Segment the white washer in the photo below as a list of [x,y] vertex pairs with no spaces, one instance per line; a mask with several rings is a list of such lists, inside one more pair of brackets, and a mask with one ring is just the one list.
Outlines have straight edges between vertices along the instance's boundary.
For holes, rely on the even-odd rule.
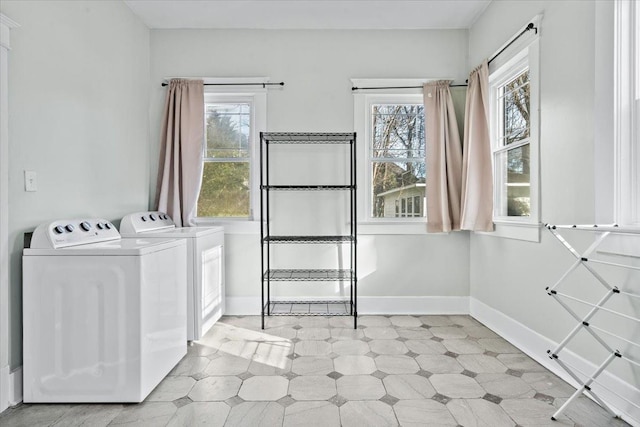
[[128,215],[123,218],[120,225],[120,233],[123,238],[135,238],[158,239],[175,238],[185,240],[187,245],[187,340],[192,341],[201,339],[212,326],[225,312],[224,242],[224,228],[220,226],[210,227],[177,227],[170,217],[162,212],[152,211],[133,213]]
[[34,231],[30,247],[23,252],[23,356],[24,402],[142,402],[186,353],[186,248],[183,240],[121,239],[115,227],[104,219],[54,221],[40,226]]

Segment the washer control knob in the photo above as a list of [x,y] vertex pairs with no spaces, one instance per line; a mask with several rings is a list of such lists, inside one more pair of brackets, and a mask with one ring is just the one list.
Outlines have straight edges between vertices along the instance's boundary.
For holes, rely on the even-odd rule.
[[155,214],[150,214],[149,216],[152,221],[156,221],[157,218]]
[[147,221],[146,215],[145,217],[144,214],[141,218],[142,221],[145,222]]
[[99,221],[96,225],[98,229],[102,230],[104,227],[105,226],[101,223]]
[[69,224],[65,226],[65,228],[67,232],[71,232],[74,231],[75,228],[74,227],[72,224]]
[[62,234],[64,232],[64,228],[63,227],[58,225],[59,226],[54,227],[54,229],[53,229],[56,234]]
[[91,224],[89,222],[85,221],[83,221],[82,223],[81,221],[80,227],[85,231],[89,231],[91,228]]
[[112,226],[111,224],[107,222],[107,223],[104,224],[104,227],[109,230],[113,227]]

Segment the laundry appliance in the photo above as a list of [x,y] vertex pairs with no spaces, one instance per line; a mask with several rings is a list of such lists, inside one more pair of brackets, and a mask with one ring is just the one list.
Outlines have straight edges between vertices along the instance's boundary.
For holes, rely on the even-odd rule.
[[130,214],[121,219],[120,232],[123,238],[167,239],[168,238],[184,240],[187,244],[187,340],[194,341],[201,339],[204,335],[225,312],[224,239],[224,228],[220,226],[206,227],[177,227],[169,215],[163,212],[155,211],[149,211]]
[[29,246],[23,253],[23,402],[142,402],[186,353],[186,246],[184,240],[156,239],[122,239],[115,226],[105,219],[55,220],[36,227]]

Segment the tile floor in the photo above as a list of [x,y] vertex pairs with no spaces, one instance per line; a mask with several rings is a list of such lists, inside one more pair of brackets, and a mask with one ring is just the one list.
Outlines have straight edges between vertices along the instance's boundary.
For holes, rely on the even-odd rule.
[[624,422],[610,418],[607,413],[587,398],[582,397],[555,423],[549,418],[572,392],[572,388],[470,316],[360,316],[358,329],[353,330],[350,317],[272,317],[267,319],[267,329],[261,331],[259,316],[243,317],[225,317],[200,341],[189,347],[188,354],[142,404],[42,404],[20,405],[0,415],[1,426],[187,426],[199,424],[210,426],[323,426],[487,426],[624,426]]

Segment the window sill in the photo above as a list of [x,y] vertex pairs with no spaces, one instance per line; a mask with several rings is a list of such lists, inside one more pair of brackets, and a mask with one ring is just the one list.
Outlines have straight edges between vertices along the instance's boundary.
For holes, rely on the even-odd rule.
[[420,222],[406,223],[398,222],[358,222],[358,234],[361,235],[426,235],[426,222]]
[[493,232],[475,232],[476,234],[525,241],[540,243],[540,231],[541,225],[538,223],[529,223],[510,221],[494,221],[495,227]]
[[196,218],[194,221],[197,226],[223,226],[225,230],[225,234],[254,234],[258,235],[260,232],[260,221],[255,221],[246,219],[212,218]]

